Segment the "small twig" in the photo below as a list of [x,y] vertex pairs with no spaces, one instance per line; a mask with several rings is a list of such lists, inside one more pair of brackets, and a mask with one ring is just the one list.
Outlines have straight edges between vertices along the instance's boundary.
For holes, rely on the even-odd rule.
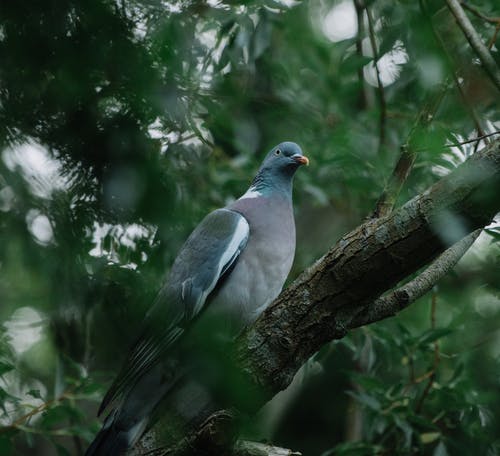
[[424,149],[416,149],[414,145],[415,139],[422,130],[430,124],[448,88],[448,84],[446,83],[441,86],[436,95],[431,96],[429,100],[424,106],[417,116],[405,142],[400,148],[400,155],[397,161],[394,169],[383,191],[376,204],[376,207],[371,217],[376,218],[382,217],[391,212],[402,188],[412,168],[415,161],[417,152]]
[[[436,340],[434,343],[434,353],[433,366],[427,382],[426,386],[418,403],[415,410],[418,414],[422,409],[423,405],[431,389],[436,377],[436,373],[439,366],[440,360],[440,355],[439,342]],[[437,294],[435,289],[432,294],[431,303],[431,329],[435,329],[436,325],[436,316],[437,298]]]
[[20,426],[25,422],[35,415],[45,410],[54,404],[62,401],[68,397],[76,388],[76,385],[67,390],[62,394],[60,396],[50,400],[36,407],[28,413],[20,417],[14,421],[10,424],[0,428],[0,434],[5,433]]
[[370,10],[364,5],[368,21],[368,25],[369,37],[372,49],[374,65],[376,72],[380,110],[379,131],[379,153],[385,144],[387,111],[387,106],[384,86],[383,86],[380,73],[379,62],[380,57],[378,52],[372,14]]
[[481,229],[477,229],[453,245],[439,256],[422,272],[416,277],[404,285],[375,300],[368,310],[357,315],[350,321],[349,326],[350,329],[378,321],[395,315],[416,300],[431,290],[434,285],[450,271],[467,251],[480,234]]
[[477,133],[477,137],[481,136],[484,137],[485,133],[481,125],[478,117],[475,110],[471,104],[456,74],[453,72],[453,78],[458,91],[465,107],[469,115],[472,119],[474,123]]
[[424,402],[429,393],[431,388],[434,381],[434,371],[427,383],[420,399],[415,408],[416,414],[420,413],[421,410]]
[[487,22],[494,24],[500,24],[500,17],[491,17],[486,15],[480,11],[480,10],[464,1],[459,2],[463,7],[471,12],[478,17],[486,21]]
[[[363,0],[354,0],[354,4],[356,12],[358,31],[356,38],[356,50],[358,57],[363,58],[363,52],[362,43],[365,32],[364,27],[364,5]],[[357,70],[360,87],[360,94],[359,101],[360,109],[365,109],[368,105],[367,94],[366,94],[364,78],[363,66],[359,65]]]
[[482,41],[460,4],[459,0],[446,0],[447,5],[454,16],[459,26],[482,63],[483,67],[496,87],[500,90],[500,72],[496,63],[486,45]]
[[416,382],[415,377],[415,372],[414,363],[413,359],[411,355],[408,356],[409,375],[409,380],[411,384],[415,383]]
[[[499,135],[500,131],[494,131],[496,132],[487,133],[472,139],[459,142],[455,143],[452,143],[442,146],[447,148],[456,147],[467,144],[482,140],[482,139],[490,137],[494,135]],[[418,149],[418,151],[427,150],[425,149]]]
[[499,22],[498,22],[493,35],[488,44],[488,49],[490,49],[491,50],[493,46],[497,39],[498,34],[500,30],[500,19]]
[[435,372],[434,369],[431,369],[431,370],[414,379],[413,384],[418,384],[432,376],[434,373]]

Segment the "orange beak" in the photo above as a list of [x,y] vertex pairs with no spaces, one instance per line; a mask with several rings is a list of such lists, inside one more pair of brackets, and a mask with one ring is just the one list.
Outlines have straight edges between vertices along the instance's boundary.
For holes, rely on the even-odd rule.
[[299,164],[308,166],[309,164],[309,160],[306,156],[300,155],[294,155],[292,158]]

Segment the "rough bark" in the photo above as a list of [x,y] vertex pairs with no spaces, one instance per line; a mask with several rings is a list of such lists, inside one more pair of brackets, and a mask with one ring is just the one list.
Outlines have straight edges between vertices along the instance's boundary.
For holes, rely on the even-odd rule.
[[496,140],[426,191],[386,217],[368,221],[338,241],[336,245],[289,286],[237,342],[237,362],[254,389],[261,392],[260,400],[254,402],[255,409],[290,383],[295,373],[304,362],[327,342],[344,337],[353,317],[368,309],[375,299],[392,288],[401,280],[418,270],[467,234],[488,224],[500,208],[500,140]]
[[301,456],[301,452],[295,452],[289,449],[252,441],[234,439],[234,416],[232,412],[221,410],[211,415],[191,434],[187,436],[174,445],[158,446],[159,440],[154,431],[150,431],[141,441],[137,447],[126,454],[129,456],[191,456],[195,454],[201,456]]

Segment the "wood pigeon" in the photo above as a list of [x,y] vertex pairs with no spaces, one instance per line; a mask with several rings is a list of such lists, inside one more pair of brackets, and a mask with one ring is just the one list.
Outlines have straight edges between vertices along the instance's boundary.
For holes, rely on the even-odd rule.
[[225,336],[231,338],[253,321],[279,294],[292,265],[295,249],[295,227],[292,202],[292,179],[299,166],[308,163],[299,146],[292,142],[283,142],[270,150],[246,193],[232,203],[207,215],[191,234],[181,249],[152,307],[146,316],[140,336],[130,352],[122,370],[103,399],[98,415],[107,409],[111,410],[101,429],[88,449],[86,455],[120,455],[135,444],[149,426],[157,405],[167,397],[169,405],[187,421],[199,415],[209,401],[198,376],[188,376],[182,353],[178,348],[191,334],[190,328],[199,322],[211,317],[222,325]]

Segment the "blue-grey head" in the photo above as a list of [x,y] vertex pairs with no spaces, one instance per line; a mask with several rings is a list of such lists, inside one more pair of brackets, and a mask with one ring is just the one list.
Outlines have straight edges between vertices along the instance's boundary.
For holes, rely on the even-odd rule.
[[299,145],[293,142],[282,142],[270,150],[260,167],[258,173],[254,179],[251,188],[257,190],[265,192],[267,190],[281,190],[287,192],[291,192],[292,179],[297,169],[302,165],[308,165],[309,161],[302,151]]

